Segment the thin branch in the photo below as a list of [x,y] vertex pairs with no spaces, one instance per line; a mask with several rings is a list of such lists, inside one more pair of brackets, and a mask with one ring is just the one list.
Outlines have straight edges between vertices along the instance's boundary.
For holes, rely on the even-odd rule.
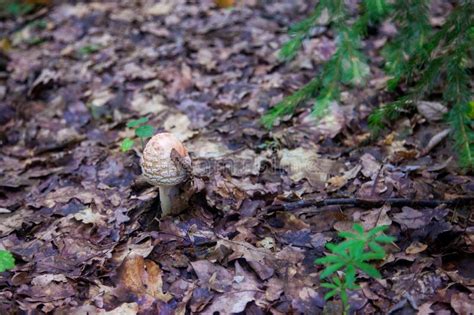
[[345,198],[314,200],[302,200],[300,201],[273,205],[269,207],[269,211],[285,210],[290,211],[302,208],[313,207],[319,207],[335,205],[340,206],[355,206],[365,208],[381,207],[385,204],[388,204],[392,206],[399,207],[407,206],[409,207],[420,208],[424,207],[429,208],[433,208],[443,204],[451,207],[474,206],[474,197],[467,197],[465,198],[460,198],[448,200],[418,200],[403,198],[373,199]]

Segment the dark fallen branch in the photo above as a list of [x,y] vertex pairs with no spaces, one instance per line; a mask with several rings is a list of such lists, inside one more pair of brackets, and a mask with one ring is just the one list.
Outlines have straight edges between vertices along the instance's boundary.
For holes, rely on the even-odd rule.
[[300,201],[273,205],[268,209],[271,211],[285,210],[289,211],[302,208],[313,207],[334,206],[332,205],[343,206],[353,206],[365,208],[380,207],[386,204],[396,207],[401,207],[406,206],[416,208],[424,207],[433,208],[442,205],[446,205],[450,207],[455,207],[472,206],[474,209],[474,197],[467,197],[465,198],[460,198],[448,200],[416,200],[404,198],[373,199],[345,198],[314,200],[302,200]]

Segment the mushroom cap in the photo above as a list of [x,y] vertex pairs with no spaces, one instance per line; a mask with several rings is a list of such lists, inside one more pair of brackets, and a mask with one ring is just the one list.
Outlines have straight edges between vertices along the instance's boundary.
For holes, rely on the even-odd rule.
[[190,164],[191,160],[185,147],[172,133],[159,133],[152,137],[148,142],[145,147],[141,161],[142,172],[148,182],[153,185],[160,186],[174,186],[184,181],[188,175],[185,169],[175,164],[171,157],[172,149],[175,149],[180,156],[184,159],[184,161]]

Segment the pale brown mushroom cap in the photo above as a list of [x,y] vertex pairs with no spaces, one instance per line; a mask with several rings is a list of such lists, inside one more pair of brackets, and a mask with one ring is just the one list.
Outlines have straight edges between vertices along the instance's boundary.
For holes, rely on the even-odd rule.
[[171,152],[174,148],[180,156],[187,162],[190,164],[191,160],[186,149],[180,141],[171,133],[159,133],[151,138],[145,147],[141,161],[142,173],[150,184],[158,186],[174,186],[184,181],[187,177],[187,173],[185,169],[176,165],[171,158]]

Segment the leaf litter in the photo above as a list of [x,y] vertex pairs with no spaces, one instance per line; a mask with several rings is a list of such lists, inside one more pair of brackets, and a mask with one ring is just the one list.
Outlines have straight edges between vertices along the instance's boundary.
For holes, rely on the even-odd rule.
[[[0,314],[27,312],[63,314],[155,314],[220,313],[273,314],[337,312],[337,305],[323,300],[314,259],[323,256],[325,243],[335,238],[335,231],[347,230],[355,220],[368,229],[378,225],[391,225],[389,234],[398,237],[388,259],[381,265],[384,280],[363,279],[362,290],[350,297],[353,309],[365,314],[405,311],[418,314],[447,313],[468,314],[473,306],[474,275],[470,271],[474,242],[472,207],[369,207],[328,205],[295,210],[269,210],[272,205],[304,199],[363,198],[455,199],[474,195],[473,176],[459,172],[444,141],[447,129],[429,124],[445,113],[445,105],[422,100],[416,105],[423,119],[400,121],[385,138],[368,144],[368,130],[364,123],[374,91],[369,88],[346,94],[339,104],[333,103],[331,114],[318,123],[304,108],[269,132],[258,123],[262,112],[312,77],[313,69],[334,50],[334,40],[323,27],[294,63],[281,64],[276,57],[277,48],[286,40],[285,28],[313,5],[303,1],[278,1],[267,5],[253,0],[241,1],[231,9],[217,8],[212,1],[187,2],[169,1],[63,3],[49,6],[43,18],[47,28],[30,28],[18,31],[1,74],[0,117],[0,248],[11,250],[17,261],[16,269],[0,274]],[[140,148],[123,154],[119,145],[127,135],[126,123],[145,116],[156,131],[174,132],[187,146],[194,161],[194,194],[188,210],[177,218],[159,219],[156,189],[143,183],[140,177]],[[12,20],[0,22],[1,32],[13,28]],[[368,40],[384,40],[384,34]],[[30,37],[43,39],[35,45]]]

